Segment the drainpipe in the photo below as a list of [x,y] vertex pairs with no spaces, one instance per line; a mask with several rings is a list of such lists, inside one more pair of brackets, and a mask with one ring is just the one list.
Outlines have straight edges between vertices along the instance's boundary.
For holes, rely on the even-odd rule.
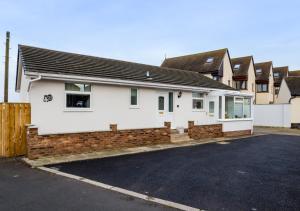
[[39,77],[29,80],[28,88],[27,90],[29,93],[31,86],[31,84],[34,82],[42,79],[42,76],[40,75],[37,76]]

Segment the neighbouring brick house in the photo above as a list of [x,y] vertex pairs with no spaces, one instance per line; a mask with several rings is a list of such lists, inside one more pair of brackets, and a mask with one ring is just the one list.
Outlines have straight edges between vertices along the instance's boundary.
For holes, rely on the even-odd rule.
[[33,159],[44,156],[89,152],[93,151],[165,143],[170,142],[171,129],[186,128],[190,137],[210,137],[239,134],[251,134],[253,129],[253,100],[252,95],[240,92],[228,86],[193,71],[189,71],[172,68],[162,67],[64,52],[34,47],[19,45],[16,84],[16,91],[20,92],[21,100],[31,104],[31,119],[32,124],[28,129],[28,157]]
[[179,69],[191,71],[199,73],[229,86],[234,87],[232,80],[233,71],[232,68],[228,49],[221,49],[217,50],[188,55],[181,56],[170,58],[166,58],[160,67],[166,67]]
[[256,81],[255,74],[254,61],[252,56],[248,56],[244,57],[232,58],[231,61],[233,72],[233,78],[234,88],[235,88],[240,91],[245,93],[249,93],[255,96],[255,87]]
[[284,66],[282,67],[274,67],[273,69],[274,85],[274,93],[275,97],[274,95],[275,102],[276,104],[278,96],[281,83],[284,78],[288,76],[289,69],[288,66]]
[[267,62],[257,63],[255,63],[256,85],[256,90],[255,103],[258,104],[273,104],[274,102],[274,86],[273,69],[273,65],[271,61]]

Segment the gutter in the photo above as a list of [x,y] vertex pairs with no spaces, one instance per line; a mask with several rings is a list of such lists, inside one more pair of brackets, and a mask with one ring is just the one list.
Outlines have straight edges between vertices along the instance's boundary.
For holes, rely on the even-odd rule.
[[31,88],[31,84],[36,81],[38,81],[42,79],[42,76],[40,75],[37,76],[39,77],[29,80],[28,89],[27,87],[27,92],[29,92]]
[[29,72],[25,75],[32,76],[38,76],[38,78],[36,79],[31,80],[34,81],[42,79],[40,78],[51,80],[67,81],[74,82],[96,83],[105,84],[124,86],[132,86],[141,87],[154,88],[167,89],[183,91],[200,91],[205,92],[216,91],[220,91],[232,93],[240,94],[240,92],[232,90],[219,89],[215,88],[206,88],[202,87],[186,86],[179,85],[165,84],[160,83],[144,82],[135,81],[127,80],[114,79],[104,78],[100,78],[88,77],[69,75],[53,74],[43,73]]

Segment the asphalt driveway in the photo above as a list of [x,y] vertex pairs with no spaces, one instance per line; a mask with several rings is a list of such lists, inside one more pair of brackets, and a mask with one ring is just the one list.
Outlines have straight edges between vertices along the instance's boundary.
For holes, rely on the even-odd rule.
[[23,211],[58,210],[66,211],[64,210],[110,210],[114,211],[125,210],[134,210],[138,211],[143,210],[171,210],[171,209],[152,203],[110,191],[71,179],[41,171],[36,169],[32,169],[17,160],[7,159],[0,159],[0,210],[6,211],[25,210]]
[[75,162],[51,166],[66,172],[137,192],[203,209],[214,210],[300,210],[300,136],[267,135],[232,141],[228,144],[217,144],[217,143],[188,147],[124,156]]

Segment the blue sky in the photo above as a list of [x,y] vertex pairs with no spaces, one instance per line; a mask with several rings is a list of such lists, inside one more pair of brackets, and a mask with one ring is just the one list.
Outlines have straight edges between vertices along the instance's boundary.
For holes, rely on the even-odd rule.
[[211,0],[207,1],[195,0],[155,0],[149,1],[133,0],[97,1],[71,0],[50,0],[46,1],[30,0],[19,1],[15,0],[0,0],[0,102],[3,98],[4,46],[6,30],[11,31],[10,83],[10,101],[18,101],[18,95],[14,93],[15,76],[18,44],[24,44],[53,49],[138,62],[156,65],[160,65],[165,55],[169,57],[223,48],[229,48],[231,57],[253,55],[256,62],[273,60],[275,66],[289,65],[291,70],[300,69],[300,29],[299,25],[300,15],[299,11],[300,1],[282,1],[276,0],[264,1],[260,0],[242,1],[223,1]]

